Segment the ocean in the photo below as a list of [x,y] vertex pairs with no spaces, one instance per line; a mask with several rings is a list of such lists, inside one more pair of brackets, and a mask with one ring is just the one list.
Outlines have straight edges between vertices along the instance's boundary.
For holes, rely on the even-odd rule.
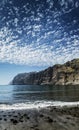
[[70,105],[79,104],[79,86],[50,86],[46,85],[42,86],[38,85],[1,85],[0,88],[0,109],[22,109],[38,107],[43,107],[53,105],[53,106],[68,105],[66,104]]

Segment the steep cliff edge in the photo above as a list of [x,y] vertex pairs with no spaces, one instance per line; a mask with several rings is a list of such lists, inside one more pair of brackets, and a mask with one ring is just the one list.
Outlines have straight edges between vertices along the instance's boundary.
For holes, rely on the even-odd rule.
[[66,63],[62,65],[58,64],[53,66],[54,67],[50,67],[44,70],[39,72],[35,72],[27,73],[19,74],[16,76],[14,78],[11,84],[16,85],[22,85],[20,84],[27,85],[42,85],[46,84],[55,85],[67,85],[71,84],[74,85],[79,84],[79,59],[74,59],[74,60],[66,62]]

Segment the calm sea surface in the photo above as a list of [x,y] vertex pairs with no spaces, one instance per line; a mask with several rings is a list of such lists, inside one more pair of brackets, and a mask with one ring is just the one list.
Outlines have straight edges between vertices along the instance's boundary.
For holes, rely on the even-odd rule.
[[29,102],[42,101],[55,101],[53,102],[57,101],[72,102],[79,101],[79,86],[46,86],[30,85],[8,85],[6,86],[0,86],[0,104],[6,104],[21,103]]

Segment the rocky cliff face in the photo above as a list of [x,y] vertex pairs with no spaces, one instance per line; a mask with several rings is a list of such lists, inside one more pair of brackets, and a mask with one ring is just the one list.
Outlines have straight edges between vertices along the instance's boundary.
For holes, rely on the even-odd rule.
[[12,82],[13,85],[22,85],[20,84],[27,85],[42,85],[46,84],[55,85],[66,85],[73,84],[71,85],[79,84],[79,59],[75,59],[71,61],[69,61],[66,63],[62,65],[58,64],[53,66],[54,67],[50,67],[44,70],[39,72],[27,73],[19,74],[16,76],[14,78]]

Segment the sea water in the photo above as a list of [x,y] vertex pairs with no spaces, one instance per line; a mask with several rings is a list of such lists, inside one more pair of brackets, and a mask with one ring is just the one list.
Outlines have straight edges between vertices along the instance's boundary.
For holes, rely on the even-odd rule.
[[0,88],[0,109],[19,109],[34,108],[50,106],[57,106],[70,105],[74,105],[79,104],[79,86],[71,86],[73,85],[65,86],[50,86],[46,85],[42,86],[38,85],[1,85]]

